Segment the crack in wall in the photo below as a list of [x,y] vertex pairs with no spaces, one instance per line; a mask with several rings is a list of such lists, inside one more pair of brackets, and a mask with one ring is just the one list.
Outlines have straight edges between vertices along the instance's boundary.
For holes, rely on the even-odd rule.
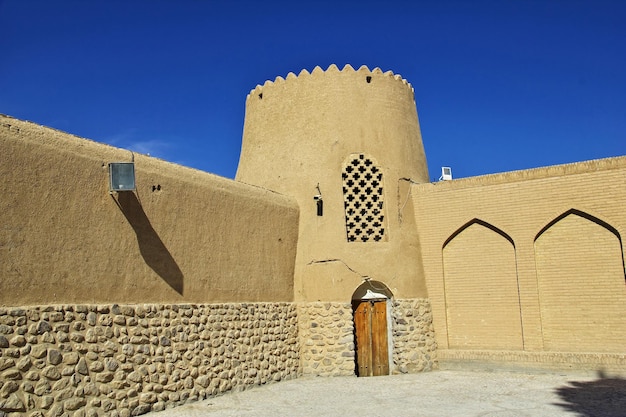
[[363,279],[370,279],[371,277],[367,275],[364,275],[349,266],[346,262],[341,259],[335,259],[313,260],[306,265],[308,266],[314,264],[324,263],[339,262],[343,264],[348,270],[355,274],[360,276]]
[[407,181],[409,184],[409,187],[406,196],[402,205],[398,205],[398,219],[400,224],[404,223],[403,222],[403,215],[402,213],[411,196],[412,188],[410,184],[419,184],[410,178],[402,177],[398,179],[397,196],[397,201],[400,202],[401,200],[400,189],[400,185],[402,181]]

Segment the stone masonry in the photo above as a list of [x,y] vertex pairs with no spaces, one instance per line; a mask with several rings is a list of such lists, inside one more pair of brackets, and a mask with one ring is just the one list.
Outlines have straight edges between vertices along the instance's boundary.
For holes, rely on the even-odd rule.
[[[318,303],[298,303],[298,312],[301,364],[301,373],[322,376],[355,375],[355,352],[353,314],[351,304],[345,303],[316,302]],[[393,301],[392,308],[393,372],[407,373],[429,371],[436,367],[436,348],[430,304],[427,299],[402,299]]]
[[233,303],[204,305],[72,305],[0,308],[0,416],[134,416],[229,391],[296,377],[299,370],[296,308],[291,303]]
[[437,366],[436,359],[437,345],[435,339],[430,302],[426,299],[401,299],[393,301],[393,307],[392,311],[393,321],[393,359],[396,370],[402,373],[411,373],[431,370]]
[[354,329],[351,305],[347,303],[326,302],[298,303],[299,334],[301,349],[301,373],[311,375],[326,376],[355,375],[355,356]]

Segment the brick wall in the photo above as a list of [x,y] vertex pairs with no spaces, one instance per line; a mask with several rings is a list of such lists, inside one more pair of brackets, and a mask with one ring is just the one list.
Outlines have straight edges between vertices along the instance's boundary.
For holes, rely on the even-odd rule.
[[[412,192],[429,296],[433,310],[435,332],[439,349],[472,352],[491,351],[561,352],[567,359],[579,354],[600,363],[624,352],[626,329],[623,312],[626,305],[623,240],[626,229],[626,156],[607,159],[413,186]],[[452,354],[441,353],[442,362]],[[508,356],[495,354],[494,359]]]
[[626,322],[625,318],[626,296],[624,289],[624,266],[622,262],[622,248],[620,240],[609,228],[572,212],[555,223],[535,240],[535,253],[537,269],[537,279],[545,350],[560,351],[624,352],[626,344]]
[[479,223],[474,222],[454,236],[443,249],[443,257],[447,313],[448,343],[451,348],[480,348],[521,350],[523,346],[519,299],[515,261],[515,248],[505,236]]

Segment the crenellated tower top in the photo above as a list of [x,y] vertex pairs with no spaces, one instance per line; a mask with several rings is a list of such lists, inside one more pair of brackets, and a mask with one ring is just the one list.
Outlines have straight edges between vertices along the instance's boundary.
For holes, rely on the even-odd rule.
[[364,77],[367,81],[367,77],[371,77],[369,83],[373,77],[385,77],[400,82],[405,86],[414,94],[414,90],[411,84],[399,74],[395,74],[391,71],[384,72],[378,67],[371,70],[364,64],[356,70],[348,63],[340,70],[335,64],[332,64],[324,71],[321,67],[317,66],[310,72],[303,68],[298,75],[290,71],[285,78],[278,76],[273,81],[268,80],[262,85],[258,85],[248,93],[247,100],[251,97],[258,97],[266,92],[270,92],[273,86],[305,79],[310,78],[323,77],[341,75],[345,77]]
[[363,66],[356,70],[348,64],[341,70],[334,64],[325,71],[316,66],[311,72],[304,70],[297,76],[293,73],[255,87],[247,97],[242,148],[236,179],[297,198],[300,208],[300,226],[294,284],[295,300],[348,300],[366,276],[384,283],[394,279],[393,292],[408,298],[426,296],[422,280],[416,231],[410,220],[412,207],[408,197],[409,183],[429,181],[412,85],[399,75]]

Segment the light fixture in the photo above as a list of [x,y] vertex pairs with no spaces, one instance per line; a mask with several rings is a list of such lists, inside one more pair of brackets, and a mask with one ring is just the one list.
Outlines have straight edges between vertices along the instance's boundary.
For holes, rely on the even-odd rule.
[[114,163],[109,163],[109,188],[111,192],[130,191],[136,190],[134,162],[116,162]]
[[316,202],[317,208],[317,216],[323,216],[323,201],[319,184],[319,182],[316,187],[318,194],[314,195],[314,201]]

